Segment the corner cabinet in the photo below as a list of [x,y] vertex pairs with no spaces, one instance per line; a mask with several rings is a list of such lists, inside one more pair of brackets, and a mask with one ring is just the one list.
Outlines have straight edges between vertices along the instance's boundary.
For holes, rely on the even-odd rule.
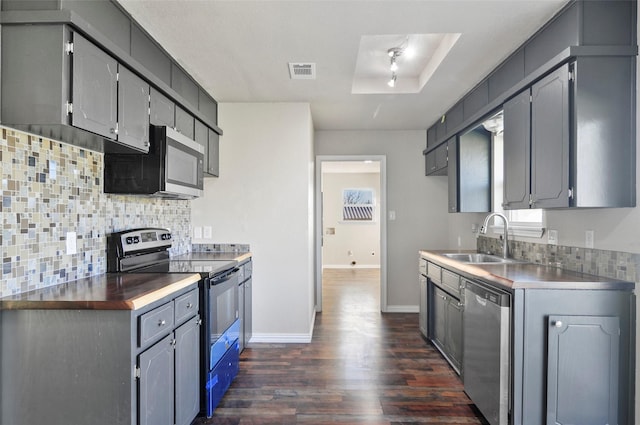
[[588,207],[635,207],[635,138],[634,93],[628,87],[634,87],[635,57],[594,57],[579,57],[579,58],[556,69],[526,89],[504,103],[504,209]]

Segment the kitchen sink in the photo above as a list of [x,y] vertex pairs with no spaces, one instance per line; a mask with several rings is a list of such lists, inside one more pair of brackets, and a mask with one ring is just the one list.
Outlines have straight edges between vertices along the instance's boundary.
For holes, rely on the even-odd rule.
[[479,253],[446,253],[441,255],[451,259],[466,263],[478,264],[499,263],[520,263],[521,261],[509,258],[505,258],[498,256],[489,254]]

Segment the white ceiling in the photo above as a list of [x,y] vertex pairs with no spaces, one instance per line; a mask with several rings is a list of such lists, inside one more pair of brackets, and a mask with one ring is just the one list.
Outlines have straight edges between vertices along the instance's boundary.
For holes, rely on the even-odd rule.
[[[568,0],[378,0],[286,0],[117,0],[218,102],[309,102],[316,130],[411,130],[427,128],[561,8]],[[363,37],[418,34],[462,34],[418,93],[352,94],[358,54]],[[290,80],[288,62],[316,64],[317,79],[313,80]]]

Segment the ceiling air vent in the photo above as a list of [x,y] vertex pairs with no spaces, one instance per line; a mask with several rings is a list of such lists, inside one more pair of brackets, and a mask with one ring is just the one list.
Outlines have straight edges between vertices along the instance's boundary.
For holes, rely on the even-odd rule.
[[289,70],[291,79],[316,79],[316,68],[315,63],[289,63]]

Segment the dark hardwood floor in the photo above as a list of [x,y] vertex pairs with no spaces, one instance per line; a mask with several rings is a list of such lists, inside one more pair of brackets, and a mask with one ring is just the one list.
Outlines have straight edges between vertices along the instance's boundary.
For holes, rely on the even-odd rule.
[[323,283],[323,313],[317,313],[312,343],[306,344],[250,344],[241,355],[240,372],[211,419],[198,418],[193,424],[369,424],[373,425],[410,424],[487,424],[463,391],[462,382],[437,351],[420,336],[416,314],[380,314],[379,309],[379,278],[377,270],[348,269],[344,270],[326,270]]

